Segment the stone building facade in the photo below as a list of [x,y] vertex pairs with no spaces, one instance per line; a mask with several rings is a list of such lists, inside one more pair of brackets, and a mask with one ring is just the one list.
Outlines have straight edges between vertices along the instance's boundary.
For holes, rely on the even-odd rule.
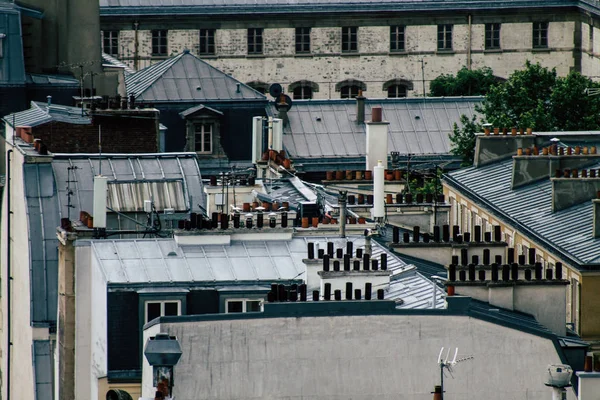
[[455,73],[463,67],[472,68],[491,67],[498,78],[506,78],[529,60],[557,70],[561,76],[575,69],[595,79],[600,73],[600,7],[596,1],[539,1],[475,2],[467,10],[463,2],[450,9],[451,4],[432,1],[387,3],[382,1],[333,3],[322,0],[312,0],[298,4],[268,0],[260,4],[248,5],[241,1],[225,6],[204,0],[184,0],[188,7],[139,5],[132,0],[100,1],[101,25],[104,51],[113,54],[134,68],[140,69],[187,49],[226,73],[261,90],[266,90],[271,83],[279,83],[292,98],[327,98],[354,97],[361,88],[367,97],[421,96],[429,90],[429,81],[444,73]]

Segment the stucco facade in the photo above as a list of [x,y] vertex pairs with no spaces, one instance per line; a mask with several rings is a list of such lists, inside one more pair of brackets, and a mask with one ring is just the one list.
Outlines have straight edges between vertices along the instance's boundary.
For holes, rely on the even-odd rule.
[[[101,6],[101,30],[118,34],[117,57],[132,67],[140,69],[187,49],[242,82],[278,83],[292,96],[294,82],[308,81],[319,87],[311,93],[314,99],[341,98],[340,85],[349,80],[361,82],[365,96],[375,98],[388,97],[387,87],[393,79],[405,82],[408,96],[423,96],[423,86],[428,93],[430,81],[441,74],[455,73],[463,67],[472,68],[490,67],[499,78],[507,78],[514,71],[523,68],[527,60],[553,68],[562,76],[575,69],[595,78],[600,67],[598,34],[589,34],[592,24],[600,25],[595,15],[584,16],[574,9],[561,13],[551,8],[531,8],[531,12],[515,13],[509,10],[475,11],[471,13],[458,9],[453,13],[425,13],[355,14],[340,12],[334,17],[325,13],[317,18],[309,18],[301,13],[291,17],[287,15],[263,15],[259,17],[242,13],[234,21],[228,15],[181,15],[176,20],[154,16],[130,16],[104,15]],[[258,54],[248,54],[248,28],[262,28],[262,51]],[[152,31],[161,29],[167,32],[167,49],[164,55],[152,54]],[[357,51],[343,52],[343,27],[356,27]],[[296,28],[309,28],[310,51],[296,52]],[[214,52],[201,53],[200,29],[214,30]],[[547,24],[547,47],[534,44],[534,24],[539,21]],[[499,48],[486,45],[486,24],[499,24]],[[452,26],[450,49],[439,49],[439,26]],[[404,29],[403,51],[392,47],[391,27],[400,26]]]

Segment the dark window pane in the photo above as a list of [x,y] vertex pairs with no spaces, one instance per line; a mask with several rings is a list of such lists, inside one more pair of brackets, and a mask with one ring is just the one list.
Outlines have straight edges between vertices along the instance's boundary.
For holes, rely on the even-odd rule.
[[246,304],[246,312],[260,312],[261,310],[260,303],[262,302],[258,301],[247,301]]
[[227,312],[230,313],[238,313],[243,312],[243,302],[241,301],[231,301],[227,302]]
[[148,322],[152,320],[161,316],[161,303],[159,302],[147,302],[146,305],[147,313],[147,317],[146,322]]
[[164,315],[167,316],[176,316],[179,314],[178,311],[178,302],[165,302],[164,305]]

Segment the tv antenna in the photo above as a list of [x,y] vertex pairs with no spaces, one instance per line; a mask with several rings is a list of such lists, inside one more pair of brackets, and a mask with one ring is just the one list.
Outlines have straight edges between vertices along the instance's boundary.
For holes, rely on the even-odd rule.
[[447,369],[448,373],[452,376],[452,372],[455,365],[461,362],[469,360],[475,358],[472,356],[465,357],[457,360],[458,348],[455,348],[454,356],[450,362],[450,354],[451,350],[452,349],[448,348],[444,359],[444,347],[442,347],[439,354],[438,359],[438,364],[440,368],[441,397],[442,400],[444,396],[444,369]]
[[75,174],[74,170],[78,169],[78,167],[76,166],[71,166],[67,167],[67,182],[66,180],[67,185],[66,189],[67,201],[67,217],[70,222],[70,212],[71,208],[75,208],[75,207],[72,203],[72,197],[74,194],[73,190],[71,190],[70,184],[75,182],[76,184],[77,180],[72,180],[71,177],[71,173]]

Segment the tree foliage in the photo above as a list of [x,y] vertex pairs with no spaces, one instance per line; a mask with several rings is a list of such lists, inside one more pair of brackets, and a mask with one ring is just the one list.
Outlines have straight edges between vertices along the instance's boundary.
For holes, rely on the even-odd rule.
[[477,121],[477,117],[473,116],[470,120],[466,115],[462,115],[460,119],[461,126],[460,127],[455,122],[452,134],[449,137],[451,144],[451,153],[457,156],[460,156],[462,161],[460,166],[468,166],[472,165],[474,157],[476,140],[476,133],[481,132],[482,128],[481,124]]
[[498,82],[491,69],[486,67],[480,69],[472,70],[463,67],[455,76],[451,74],[442,74],[430,82],[430,96],[471,96],[484,95],[488,93],[491,87],[497,84]]

